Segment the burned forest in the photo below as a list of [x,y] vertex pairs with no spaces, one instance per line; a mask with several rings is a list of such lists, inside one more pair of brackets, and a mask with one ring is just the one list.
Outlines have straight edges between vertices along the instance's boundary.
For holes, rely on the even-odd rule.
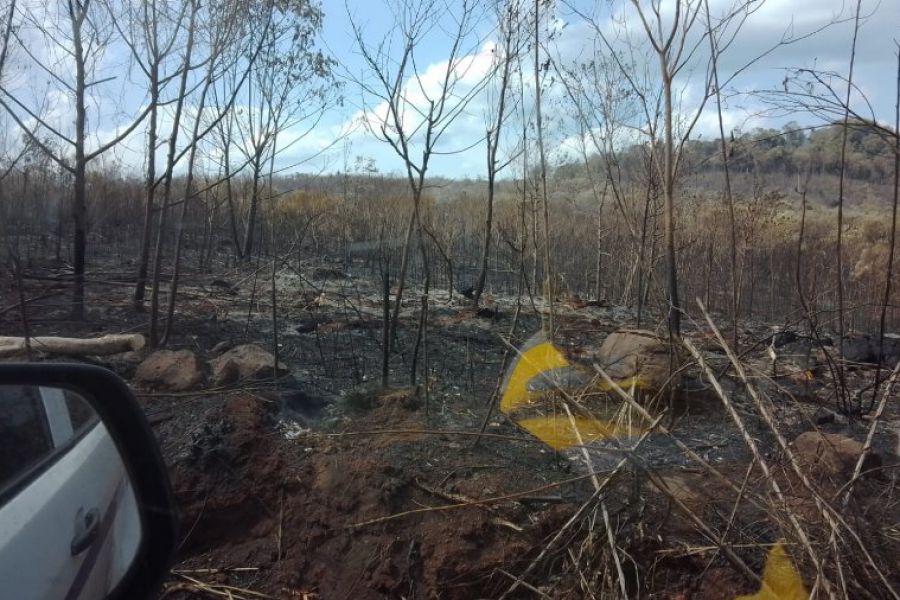
[[178,509],[179,543],[158,598],[255,600],[599,598],[702,600],[900,599],[900,282],[895,265],[900,173],[900,8],[892,2],[745,0],[207,0],[0,0],[0,362],[82,362],[112,370],[132,388],[162,453]]

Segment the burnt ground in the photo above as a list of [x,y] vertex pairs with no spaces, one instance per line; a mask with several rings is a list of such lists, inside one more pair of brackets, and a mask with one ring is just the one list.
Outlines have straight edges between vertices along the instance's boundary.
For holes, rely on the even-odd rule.
[[[614,597],[620,592],[597,503],[583,511],[593,488],[579,449],[556,453],[496,413],[488,421],[487,436],[474,443],[505,358],[504,335],[518,345],[539,328],[540,320],[526,297],[514,329],[515,298],[495,298],[488,314],[476,314],[462,299],[432,292],[425,348],[420,351],[416,388],[409,388],[421,290],[408,291],[391,368],[391,391],[381,390],[381,307],[377,284],[330,266],[310,265],[299,272],[285,269],[277,278],[277,325],[271,315],[271,279],[251,268],[212,275],[193,274],[182,289],[171,347],[213,358],[216,344],[256,343],[271,350],[276,329],[279,355],[292,374],[278,381],[176,394],[150,389],[136,389],[167,462],[179,509],[181,542],[162,596],[170,598],[499,598],[527,571],[524,582],[508,597]],[[593,469],[611,472],[625,454],[630,457],[603,498],[631,595],[660,598],[729,598],[758,589],[710,540],[711,532],[728,540],[736,556],[756,573],[762,572],[767,550],[790,529],[782,517],[730,495],[662,434],[651,434],[634,453],[624,452],[635,440],[611,440],[590,445]],[[147,315],[130,306],[128,276],[111,272],[93,275],[86,322],[66,321],[66,298],[59,272],[34,267],[25,283],[30,333],[81,336],[146,329]],[[733,481],[766,497],[767,487],[740,436],[703,380],[694,372],[663,421],[688,446]],[[882,459],[881,470],[855,487],[850,519],[873,533],[864,540],[881,569],[896,579],[900,514],[895,496],[898,408],[892,399],[874,445]],[[816,428],[863,440],[869,423],[835,416],[828,381],[819,376],[811,383],[776,377],[772,388],[780,429],[787,439]],[[560,344],[570,356],[586,358],[608,332],[633,322],[634,314],[623,308],[588,306],[576,299],[559,307]],[[773,436],[751,409],[739,386],[726,376],[722,378],[767,457],[782,470],[783,486],[797,486],[781,459]],[[22,334],[22,321],[7,282],[0,305],[3,333]],[[130,378],[141,355],[89,358]],[[743,330],[747,346],[772,332],[763,324]],[[873,577],[872,570],[848,558],[848,574]],[[801,515],[810,502],[798,491],[789,497]],[[763,346],[746,360],[765,370]],[[873,369],[856,369],[853,382],[871,381]],[[808,581],[809,565],[794,551],[800,570]],[[725,359],[709,347],[713,364],[721,370]],[[695,513],[710,530],[703,532],[685,511]],[[878,592],[857,593],[851,582],[851,597],[881,597]]]

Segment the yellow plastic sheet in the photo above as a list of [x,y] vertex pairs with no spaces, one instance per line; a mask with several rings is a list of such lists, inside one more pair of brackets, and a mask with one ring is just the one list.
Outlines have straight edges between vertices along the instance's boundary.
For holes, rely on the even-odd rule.
[[569,363],[560,351],[552,344],[545,341],[534,346],[522,353],[514,365],[507,382],[501,401],[501,411],[508,414],[515,409],[527,404],[531,399],[528,389],[528,383],[533,379],[541,374],[557,368],[569,367]]
[[808,600],[809,594],[804,585],[801,577],[785,548],[783,543],[779,542],[771,549],[767,558],[763,573],[763,581],[760,591],[752,595],[739,596],[734,600]]
[[[531,346],[521,352],[518,359],[509,372],[501,402],[501,410],[512,418],[520,426],[555,450],[560,450],[578,445],[580,440],[587,442],[613,437],[628,436],[630,432],[605,419],[579,416],[571,419],[566,415],[547,415],[523,418],[516,418],[514,412],[539,401],[547,392],[543,390],[537,391],[529,390],[529,386],[535,379],[543,376],[556,369],[570,368],[571,365],[562,353],[551,343],[540,338],[533,338]],[[606,386],[594,384],[594,390],[606,390]],[[621,383],[627,387],[634,383],[630,381]]]
[[[517,421],[518,425],[554,449],[559,450],[579,445],[579,439],[586,443],[597,440],[627,435],[627,433],[614,425],[597,419],[577,417],[571,420],[567,415],[529,418]],[[575,426],[573,430],[573,421]]]

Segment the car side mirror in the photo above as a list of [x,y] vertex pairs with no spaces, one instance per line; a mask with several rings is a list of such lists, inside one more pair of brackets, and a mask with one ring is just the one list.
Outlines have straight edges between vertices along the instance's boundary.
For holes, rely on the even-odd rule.
[[167,472],[153,434],[129,387],[109,370],[78,364],[0,363],[0,576],[5,594],[18,598],[147,598],[157,590],[169,566],[176,542],[176,514]]

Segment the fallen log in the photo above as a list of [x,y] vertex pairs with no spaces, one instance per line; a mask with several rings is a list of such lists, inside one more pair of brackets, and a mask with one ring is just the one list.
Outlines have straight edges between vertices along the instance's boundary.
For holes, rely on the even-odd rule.
[[83,339],[79,338],[49,337],[44,336],[28,338],[27,343],[25,337],[0,337],[0,358],[6,358],[25,354],[29,345],[32,351],[51,354],[82,355],[107,355],[139,350],[143,348],[145,344],[144,336],[139,334],[112,334],[96,338]]

